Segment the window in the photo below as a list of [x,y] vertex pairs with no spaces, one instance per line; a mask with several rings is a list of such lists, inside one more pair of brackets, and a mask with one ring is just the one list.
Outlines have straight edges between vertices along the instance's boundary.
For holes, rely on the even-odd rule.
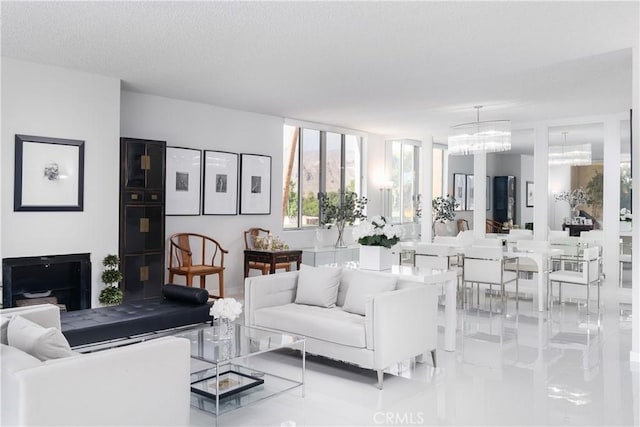
[[387,149],[389,154],[389,166],[391,183],[389,208],[385,215],[391,218],[392,223],[407,223],[416,221],[418,218],[416,214],[419,202],[419,189],[420,181],[419,177],[420,147],[420,141],[404,140],[389,141]]
[[288,229],[318,226],[321,213],[318,198],[318,193],[327,193],[330,199],[339,200],[342,192],[352,191],[361,196],[361,161],[362,138],[355,135],[284,125],[283,157],[283,228]]

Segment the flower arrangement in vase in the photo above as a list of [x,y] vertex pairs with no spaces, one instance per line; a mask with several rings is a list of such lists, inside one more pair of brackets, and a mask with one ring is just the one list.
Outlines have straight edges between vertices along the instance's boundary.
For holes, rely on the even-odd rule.
[[587,194],[583,188],[577,188],[571,191],[564,191],[554,194],[555,201],[566,201],[569,203],[572,217],[579,216],[578,207],[583,205],[587,203],[588,199]]
[[358,197],[357,193],[348,190],[344,195],[342,204],[337,193],[321,193],[319,199],[322,214],[320,220],[320,226],[328,225],[329,229],[334,223],[338,231],[338,238],[335,245],[336,248],[346,247],[344,240],[344,229],[345,225],[353,225],[356,220],[361,220],[366,218],[364,210],[368,201],[366,197]]
[[353,231],[353,235],[359,244],[367,246],[382,246],[386,248],[390,248],[400,240],[401,233],[399,227],[389,224],[384,216],[375,216],[370,220],[364,221],[357,227]]
[[432,230],[434,236],[436,235],[435,228],[436,223],[440,222],[444,223],[455,220],[455,208],[459,206],[459,203],[454,198],[449,195],[445,197],[439,196],[432,200],[432,213],[433,217]]
[[220,329],[219,334],[220,338],[225,339],[231,339],[233,328],[232,322],[242,313],[242,304],[238,302],[233,298],[219,298],[214,303],[210,309],[209,313],[213,318],[212,324],[216,327],[216,320]]
[[380,270],[385,270],[391,268],[392,256],[390,248],[399,242],[401,234],[401,229],[388,223],[384,217],[380,216],[375,216],[371,220],[363,222],[353,230],[353,236],[361,246],[360,249],[360,261],[359,266],[361,269]]

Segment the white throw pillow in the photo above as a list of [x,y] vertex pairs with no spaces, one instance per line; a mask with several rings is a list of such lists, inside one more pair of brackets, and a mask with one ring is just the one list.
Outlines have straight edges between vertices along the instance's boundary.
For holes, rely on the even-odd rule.
[[12,317],[9,323],[7,332],[8,344],[13,347],[17,348],[43,361],[51,359],[61,358],[75,355],[76,353],[72,351],[67,340],[57,328],[45,328],[18,315]]
[[328,308],[335,307],[336,303],[341,274],[341,268],[319,267],[313,267],[302,264],[298,276],[297,287],[295,303],[318,306]]
[[365,310],[367,298],[376,294],[395,290],[397,285],[397,277],[371,273],[366,273],[359,271],[355,271],[351,276],[343,307],[343,310],[356,314],[365,315]]
[[7,332],[8,324],[10,319],[5,317],[1,317],[0,320],[0,343],[3,344],[8,345],[7,336]]

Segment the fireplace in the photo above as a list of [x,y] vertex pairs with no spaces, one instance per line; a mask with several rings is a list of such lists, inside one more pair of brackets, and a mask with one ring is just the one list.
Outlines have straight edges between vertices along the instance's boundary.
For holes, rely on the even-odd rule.
[[51,255],[45,256],[10,258],[4,258],[2,262],[3,270],[3,304],[5,308],[44,302],[57,303],[68,311],[91,308],[91,269],[90,254]]

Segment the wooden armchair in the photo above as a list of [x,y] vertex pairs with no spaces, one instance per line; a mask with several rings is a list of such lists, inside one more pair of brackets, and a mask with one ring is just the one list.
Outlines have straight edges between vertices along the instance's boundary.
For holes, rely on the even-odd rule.
[[468,221],[465,219],[459,219],[456,221],[458,233],[459,232],[470,230],[469,229]]
[[502,223],[499,222],[491,219],[486,219],[486,232],[489,233],[502,233]]
[[[169,262],[169,282],[173,284],[174,275],[185,276],[188,287],[192,287],[194,275],[200,277],[200,288],[206,288],[206,276],[211,275],[218,274],[219,286],[219,296],[209,295],[214,298],[224,298],[224,255],[229,252],[222,248],[218,242],[210,237],[194,233],[178,233],[173,235],[169,239],[170,243]],[[194,260],[191,244],[192,241],[197,243],[200,247],[200,258]],[[194,264],[194,262],[199,262],[199,264]]]
[[[260,250],[255,247],[255,243],[256,237],[266,237],[270,234],[270,230],[261,228],[250,228],[244,232],[245,250]],[[256,262],[251,261],[249,264],[249,270],[253,269],[260,270],[262,275],[265,275],[269,274],[270,268],[270,263]],[[284,263],[276,263],[275,269],[283,269],[288,272],[290,271],[290,265],[289,261]]]

